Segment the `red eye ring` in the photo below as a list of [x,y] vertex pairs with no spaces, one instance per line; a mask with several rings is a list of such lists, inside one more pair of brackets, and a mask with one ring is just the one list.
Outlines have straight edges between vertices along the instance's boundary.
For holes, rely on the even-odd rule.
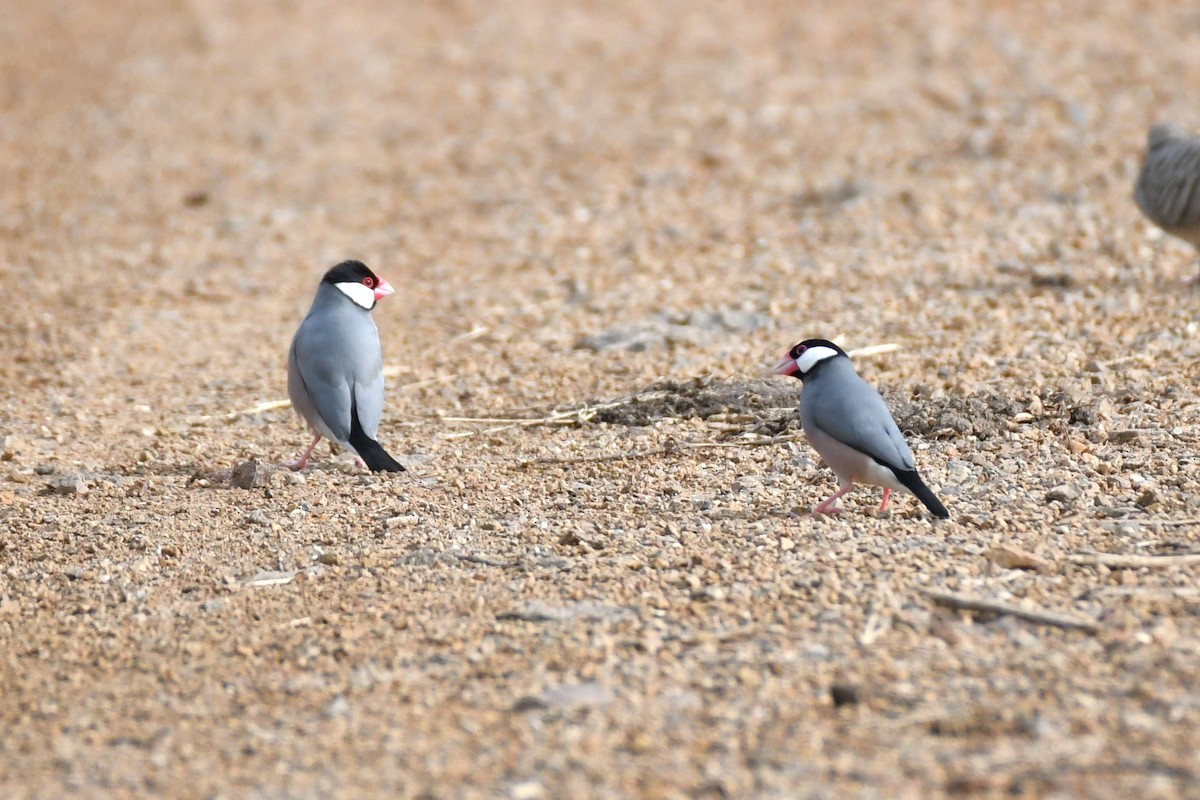
[[362,279],[362,283],[369,288],[374,288],[375,284],[374,278],[367,276]]

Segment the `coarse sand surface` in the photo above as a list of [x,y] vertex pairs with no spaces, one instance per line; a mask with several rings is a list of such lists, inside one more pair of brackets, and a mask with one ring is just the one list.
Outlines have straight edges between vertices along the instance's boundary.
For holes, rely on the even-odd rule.
[[[455,798],[1200,797],[1200,261],[1142,219],[1130,197],[1149,123],[1166,118],[1200,132],[1200,10],[1178,2],[484,2],[476,0],[60,3],[13,0],[0,28],[0,797]],[[324,269],[359,257],[398,288],[376,308],[388,384],[380,440],[410,471],[376,476],[322,444],[306,473],[277,469],[309,440],[286,400],[285,350]],[[879,489],[858,488],[835,519],[807,515],[836,485],[794,419],[800,382],[765,374],[784,347],[807,336],[837,339],[892,406],[924,476],[953,514],[939,524],[909,495],[878,516]]]

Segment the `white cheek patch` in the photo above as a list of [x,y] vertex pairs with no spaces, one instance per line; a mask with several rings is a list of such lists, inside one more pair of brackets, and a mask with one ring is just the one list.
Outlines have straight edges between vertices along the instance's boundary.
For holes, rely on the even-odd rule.
[[816,346],[807,348],[796,360],[798,370],[802,373],[806,374],[818,363],[826,359],[838,356],[838,351],[831,348],[822,346]]
[[340,282],[335,284],[336,288],[358,305],[364,309],[371,310],[375,303],[374,290],[359,282]]

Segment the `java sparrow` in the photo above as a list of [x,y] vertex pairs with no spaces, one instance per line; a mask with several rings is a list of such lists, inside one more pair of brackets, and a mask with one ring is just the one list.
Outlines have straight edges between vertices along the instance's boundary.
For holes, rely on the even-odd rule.
[[804,384],[799,403],[799,415],[804,432],[810,443],[839,478],[839,490],[812,510],[814,514],[842,512],[834,503],[852,489],[855,482],[883,487],[884,492],[880,512],[886,509],[891,491],[907,490],[913,494],[938,518],[949,518],[949,513],[918,475],[912,455],[893,417],[879,393],[857,374],[848,356],[838,345],[824,339],[810,339],[795,345],[775,366],[773,373],[798,377]]
[[1173,125],[1159,122],[1150,128],[1143,164],[1136,183],[1134,197],[1135,201],[1146,217],[1166,232],[1183,240],[1200,250],[1200,136],[1189,136]]
[[384,397],[381,349],[377,329],[370,313],[377,301],[395,292],[391,285],[357,260],[346,260],[329,269],[322,278],[311,306],[293,338],[288,354],[288,392],[294,409],[308,423],[315,437],[298,461],[287,464],[291,469],[302,470],[322,436],[355,453],[371,471],[404,471],[404,467],[392,458],[375,439],[382,412]]

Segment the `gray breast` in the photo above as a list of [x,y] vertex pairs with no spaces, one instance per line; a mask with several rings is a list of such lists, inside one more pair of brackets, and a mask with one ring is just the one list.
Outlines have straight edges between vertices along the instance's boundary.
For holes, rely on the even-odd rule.
[[1200,247],[1200,137],[1185,135],[1170,125],[1158,124],[1151,128],[1144,162],[1135,187],[1135,199],[1139,207],[1148,218],[1169,233]]

